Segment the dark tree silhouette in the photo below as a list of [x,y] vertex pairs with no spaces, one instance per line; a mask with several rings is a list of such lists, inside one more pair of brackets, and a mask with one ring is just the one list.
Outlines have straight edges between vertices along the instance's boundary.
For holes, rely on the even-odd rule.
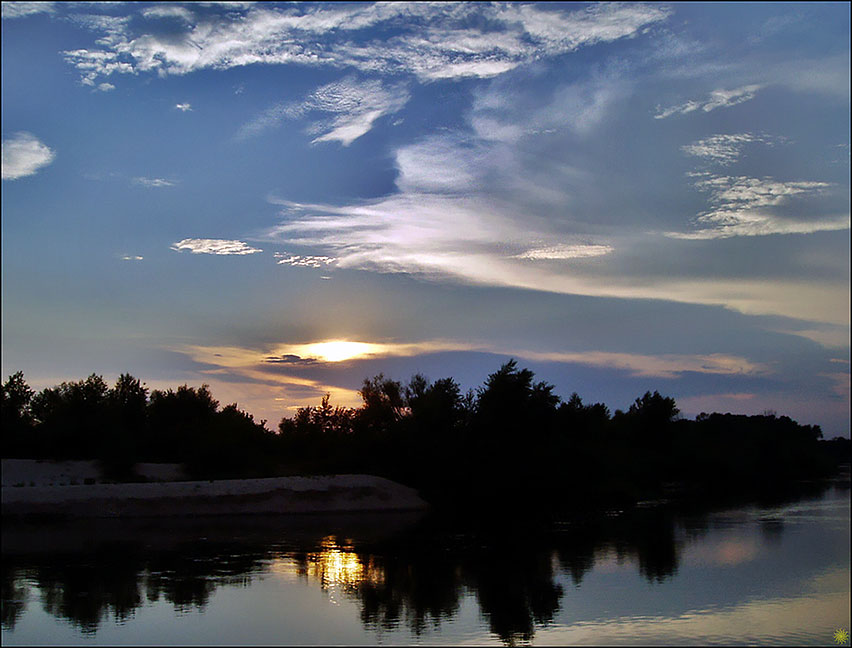
[[23,373],[19,371],[10,376],[0,389],[0,421],[2,425],[4,456],[25,456],[33,451],[33,440],[31,436],[33,421],[30,407],[34,392],[25,381]]

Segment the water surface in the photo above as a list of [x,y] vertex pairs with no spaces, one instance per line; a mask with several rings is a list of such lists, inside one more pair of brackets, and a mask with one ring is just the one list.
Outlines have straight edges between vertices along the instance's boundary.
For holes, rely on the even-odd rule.
[[415,515],[307,516],[277,520],[246,518],[124,522],[91,520],[72,524],[4,525],[2,573],[2,644],[410,644],[788,644],[834,645],[833,634],[838,629],[850,630],[850,507],[848,487],[837,486],[800,500],[677,515],[655,506],[545,528],[508,518],[476,532]]

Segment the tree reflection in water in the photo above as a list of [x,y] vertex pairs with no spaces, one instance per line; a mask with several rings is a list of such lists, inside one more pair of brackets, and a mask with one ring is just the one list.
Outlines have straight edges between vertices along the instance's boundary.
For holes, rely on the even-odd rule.
[[93,634],[111,618],[117,624],[132,617],[138,607],[164,599],[179,612],[204,611],[213,592],[223,586],[248,586],[258,576],[284,563],[301,578],[329,592],[356,600],[364,628],[378,632],[403,626],[417,636],[454,618],[466,596],[473,595],[491,632],[507,644],[530,642],[537,628],[552,623],[564,594],[559,575],[563,572],[578,589],[598,558],[609,555],[634,564],[649,584],[661,583],[677,572],[683,543],[702,535],[708,527],[697,515],[682,525],[662,511],[636,511],[629,514],[568,522],[557,528],[529,526],[459,532],[452,525],[429,520],[389,538],[365,541],[345,533],[302,535],[295,544],[285,531],[258,533],[234,541],[230,526],[215,539],[185,531],[174,535],[166,547],[137,530],[121,540],[90,542],[86,548],[63,552],[60,548],[66,535],[56,531],[57,548],[36,553],[20,549],[6,553],[6,537],[15,532],[4,528],[4,552],[2,566],[2,625],[11,630],[25,613],[30,587],[37,587],[43,608],[55,617],[69,621],[83,633]]

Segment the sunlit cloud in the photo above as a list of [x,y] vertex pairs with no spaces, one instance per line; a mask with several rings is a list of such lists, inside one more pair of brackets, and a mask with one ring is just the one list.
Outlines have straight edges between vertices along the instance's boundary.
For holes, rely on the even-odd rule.
[[284,119],[295,119],[311,113],[329,113],[336,116],[327,121],[314,121],[308,131],[317,135],[311,142],[338,141],[347,146],[371,130],[375,121],[381,117],[399,111],[409,99],[409,94],[404,85],[387,86],[378,81],[359,81],[352,76],[340,81],[327,84],[317,89],[300,102],[283,103],[266,110],[257,117],[243,125],[237,133],[237,139],[243,139],[256,135],[276,126]]
[[176,109],[181,111],[184,112],[192,111],[193,109],[190,103],[179,103],[175,105]]
[[132,181],[135,184],[152,188],[162,188],[175,186],[178,182],[162,178],[134,177]]
[[145,258],[144,257],[139,255],[123,255],[120,257],[122,260],[129,261],[141,261]]
[[170,248],[176,251],[188,250],[193,254],[236,255],[247,255],[262,252],[260,248],[253,248],[243,241],[235,240],[211,239],[184,239],[173,244]]
[[301,366],[319,363],[336,363],[348,360],[382,357],[409,357],[429,353],[479,349],[483,348],[471,344],[454,341],[441,340],[404,343],[382,342],[368,342],[340,339],[294,344],[282,344],[259,349],[230,346],[203,346],[193,345],[174,349],[180,352],[189,354],[195,361],[231,368],[252,368],[263,369],[263,365],[288,365]]
[[713,90],[704,100],[691,100],[679,105],[659,109],[654,119],[663,119],[675,115],[683,115],[699,110],[703,112],[709,112],[718,108],[731,107],[750,100],[754,98],[759,90],[765,86],[758,84],[752,84],[729,90],[723,89]]
[[[309,342],[276,344],[254,348],[237,346],[188,345],[169,348],[205,366],[200,372],[208,383],[214,377],[228,386],[228,393],[257,393],[253,398],[259,411],[268,412],[283,403],[290,407],[315,406],[323,394],[331,392],[334,403],[357,407],[361,401],[357,391],[337,383],[336,374],[343,382],[346,368],[353,364],[385,358],[413,357],[453,351],[491,354],[526,361],[583,365],[622,372],[627,376],[664,379],[678,379],[689,373],[735,377],[754,377],[772,374],[772,366],[730,354],[667,354],[655,355],[593,351],[571,352],[544,352],[482,342],[441,339],[409,342],[378,341],[374,342],[354,339],[328,339]],[[744,406],[762,411],[759,406],[767,401],[762,396],[749,391],[724,394],[677,399],[683,412],[740,410]],[[277,390],[286,391],[287,398],[280,393],[264,403],[258,394],[269,395]],[[338,365],[344,369],[343,373],[335,374]],[[317,377],[316,370],[321,370],[322,378]]]
[[10,138],[2,141],[2,180],[13,180],[35,174],[40,169],[50,164],[56,158],[56,153],[50,148],[33,135],[27,132],[19,132]]
[[300,344],[285,344],[263,349],[193,346],[183,349],[198,361],[228,367],[256,367],[266,364],[301,366],[385,357],[408,357],[450,351],[482,352],[517,357],[525,360],[577,364],[625,371],[631,376],[666,378],[676,378],[687,372],[718,375],[741,376],[763,375],[772,372],[767,364],[753,362],[738,356],[723,354],[690,355],[678,354],[648,355],[599,351],[565,352],[546,352],[451,340],[431,340],[416,342],[365,342],[346,340],[327,340]]
[[116,86],[110,83],[103,82],[97,85],[97,90],[101,92],[107,92],[115,90]]

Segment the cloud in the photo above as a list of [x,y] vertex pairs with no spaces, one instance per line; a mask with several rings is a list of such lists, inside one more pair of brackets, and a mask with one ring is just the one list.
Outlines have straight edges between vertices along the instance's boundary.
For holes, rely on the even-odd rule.
[[55,13],[55,2],[28,2],[24,1],[16,2],[3,0],[2,5],[2,19],[9,19],[20,18],[40,13]]
[[304,267],[319,268],[334,264],[337,259],[326,256],[302,255],[293,255],[285,253],[275,253],[274,256],[277,260],[277,264],[294,266],[295,267]]
[[700,229],[692,232],[666,232],[667,237],[683,239],[714,239],[738,236],[760,236],[774,234],[800,234],[847,229],[851,226],[849,213],[806,219],[780,214],[778,208],[789,202],[791,198],[811,196],[828,187],[830,183],[811,181],[780,182],[770,178],[754,178],[743,176],[726,176],[706,174],[697,174],[696,188],[709,194],[712,209],[699,215],[695,220]]
[[235,255],[247,255],[262,252],[261,249],[251,247],[247,243],[237,240],[207,239],[184,239],[173,244],[170,248],[177,251],[188,250],[194,254]]
[[[414,274],[427,279],[570,294],[631,299],[659,299],[688,303],[724,306],[747,314],[776,314],[816,322],[848,324],[848,302],[838,299],[849,291],[845,281],[741,277],[733,281],[717,277],[641,276],[634,272],[608,273],[606,267],[625,263],[618,254],[636,243],[638,234],[628,231],[596,236],[594,226],[572,216],[576,195],[590,184],[590,175],[550,159],[542,169],[536,135],[527,136],[514,143],[485,141],[460,132],[426,138],[396,150],[397,192],[384,197],[340,205],[300,203],[272,197],[270,201],[281,206],[281,223],[262,232],[261,238],[280,245],[309,247],[313,253],[337,258],[337,267],[388,273]],[[827,183],[781,183],[768,179],[734,179],[709,182],[703,190],[715,192],[713,211],[729,210],[730,223],[699,223],[699,232],[665,234],[671,238],[705,238],[786,231],[848,228],[849,216],[825,223],[767,211],[788,207],[786,200],[806,198],[827,187]],[[735,205],[772,214],[760,223],[739,219]],[[723,177],[705,173],[695,177],[701,182]],[[554,142],[541,140],[540,147],[551,152]]]
[[40,141],[33,135],[27,132],[18,132],[10,138],[2,141],[2,180],[13,180],[35,174],[41,168],[48,165],[55,159],[56,155],[54,151]]
[[192,111],[192,107],[190,103],[179,103],[175,105],[175,108],[183,112]]
[[139,185],[147,187],[156,188],[171,187],[177,184],[175,181],[159,178],[135,177],[133,179],[133,183]]
[[308,131],[319,133],[311,142],[339,141],[346,146],[370,131],[375,121],[382,116],[397,112],[409,101],[409,94],[404,85],[385,86],[379,81],[360,81],[350,76],[340,81],[327,84],[317,89],[300,102],[281,104],[268,109],[239,129],[236,139],[245,139],[277,126],[284,119],[294,119],[313,112],[329,113],[335,115],[329,122],[313,122]]
[[131,261],[140,261],[144,259],[144,257],[139,255],[122,255],[120,260]]
[[[65,59],[80,70],[86,82],[115,73],[156,72],[161,75],[184,74],[203,69],[225,69],[253,64],[297,64],[315,66],[349,67],[368,73],[415,75],[420,81],[497,76],[528,62],[600,43],[635,36],[644,29],[667,18],[672,10],[659,5],[631,4],[600,5],[572,11],[546,9],[528,5],[497,6],[481,4],[379,3],[368,5],[337,5],[278,7],[263,4],[231,7],[216,14],[170,5],[146,9],[142,14],[150,19],[140,25],[125,23],[118,30],[115,23],[100,26],[107,36],[96,43],[101,47],[64,51]],[[179,18],[179,30],[158,27],[161,18]],[[382,26],[383,38],[364,37],[366,30]]]
[[654,119],[663,119],[675,115],[687,114],[699,110],[709,112],[718,108],[730,107],[753,99],[757,92],[765,86],[758,84],[751,84],[730,90],[720,89],[712,91],[707,98],[700,100],[691,100],[682,104],[663,109],[659,107]]
[[107,83],[106,82],[98,84],[97,89],[99,91],[104,92],[108,92],[113,90],[117,87],[111,83]]

